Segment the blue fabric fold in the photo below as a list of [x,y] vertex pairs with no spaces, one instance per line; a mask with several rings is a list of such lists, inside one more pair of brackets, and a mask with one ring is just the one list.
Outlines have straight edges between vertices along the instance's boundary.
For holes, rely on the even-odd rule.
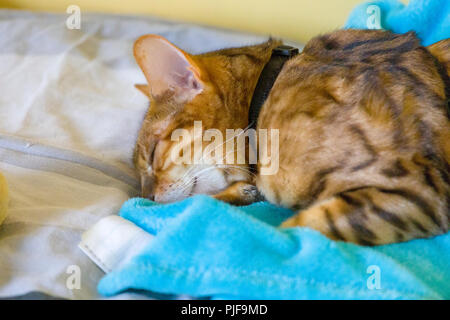
[[150,245],[123,268],[106,275],[98,285],[99,292],[107,297],[129,289],[137,289],[169,294],[186,294],[197,297],[210,297],[219,299],[450,299],[450,234],[398,244],[373,247],[364,247],[348,243],[332,241],[315,231],[307,228],[282,229],[276,226],[291,215],[291,211],[263,202],[244,207],[235,207],[206,196],[199,195],[177,203],[161,205],[145,199],[131,199],[121,208],[120,215],[156,236]]
[[450,1],[446,0],[410,0],[408,6],[397,0],[379,0],[367,2],[356,7],[351,13],[344,28],[364,29],[368,29],[373,27],[371,15],[378,15],[370,6],[375,6],[379,7],[381,27],[384,29],[390,30],[396,33],[405,33],[409,31],[415,31],[421,40],[423,45],[427,46],[439,41],[450,37]]

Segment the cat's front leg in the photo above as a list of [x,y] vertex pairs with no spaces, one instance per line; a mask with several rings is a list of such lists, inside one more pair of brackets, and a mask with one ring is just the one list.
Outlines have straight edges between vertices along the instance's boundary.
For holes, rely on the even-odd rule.
[[213,196],[214,198],[231,204],[240,206],[244,205],[248,205],[254,202],[263,201],[264,197],[260,194],[255,185],[248,182],[243,181],[239,181],[232,184],[228,188],[217,194]]

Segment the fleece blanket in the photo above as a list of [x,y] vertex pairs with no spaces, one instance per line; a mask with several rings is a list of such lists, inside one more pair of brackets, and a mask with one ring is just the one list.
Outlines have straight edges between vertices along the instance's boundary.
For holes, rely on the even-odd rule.
[[[123,267],[105,276],[97,288],[102,295],[110,296],[132,288],[168,293],[188,294],[202,297],[252,299],[450,299],[450,234],[432,238],[370,248],[330,240],[315,231],[305,228],[281,229],[277,226],[293,212],[265,203],[259,203],[239,208],[219,202],[205,196],[197,196],[175,204],[161,205],[142,199],[132,199],[125,203],[120,214],[155,236],[154,240],[138,255]],[[381,27],[400,33],[415,30],[424,44],[428,45],[449,36],[450,3],[446,0],[412,1],[406,7],[396,0],[387,0],[368,3],[357,7],[351,14],[346,27],[357,28],[372,28]],[[374,9],[381,21],[376,22],[377,16],[368,24],[368,16]]]
[[398,244],[370,247],[364,247],[348,243],[332,241],[315,231],[307,228],[282,229],[277,226],[293,213],[289,210],[280,208],[265,202],[256,203],[246,207],[235,207],[205,196],[199,195],[176,203],[163,205],[144,199],[137,198],[126,201],[119,214],[155,236],[148,246],[124,266],[106,275],[99,284],[98,289],[101,294],[111,296],[131,288],[174,294],[187,294],[197,297],[211,297],[217,299],[450,299],[450,234]]
[[446,0],[410,0],[408,6],[397,0],[378,0],[368,2],[357,6],[351,13],[345,26],[346,28],[367,29],[377,29],[381,28],[390,30],[396,33],[403,33],[414,30],[422,41],[423,45],[427,46],[439,41],[450,37],[450,1]]

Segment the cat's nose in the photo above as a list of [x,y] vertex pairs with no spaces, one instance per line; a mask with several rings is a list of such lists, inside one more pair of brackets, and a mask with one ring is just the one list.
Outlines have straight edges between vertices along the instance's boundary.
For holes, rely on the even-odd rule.
[[148,192],[150,191],[144,189],[141,193],[141,197],[144,198],[154,201],[155,200],[155,196],[152,192]]
[[141,196],[144,198],[150,199],[150,200],[154,201],[155,197],[154,192],[154,180],[152,177],[146,176],[141,176]]

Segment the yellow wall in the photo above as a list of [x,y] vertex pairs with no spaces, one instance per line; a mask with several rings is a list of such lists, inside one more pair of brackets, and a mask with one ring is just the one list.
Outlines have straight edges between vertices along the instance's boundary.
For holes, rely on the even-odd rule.
[[67,0],[0,0],[0,7],[46,11],[65,12],[68,5],[75,4],[81,8],[81,12],[86,11],[105,12],[131,14],[147,14],[178,20],[194,22],[203,24],[267,34],[304,42],[315,35],[341,27],[344,23],[352,8],[364,0]]

